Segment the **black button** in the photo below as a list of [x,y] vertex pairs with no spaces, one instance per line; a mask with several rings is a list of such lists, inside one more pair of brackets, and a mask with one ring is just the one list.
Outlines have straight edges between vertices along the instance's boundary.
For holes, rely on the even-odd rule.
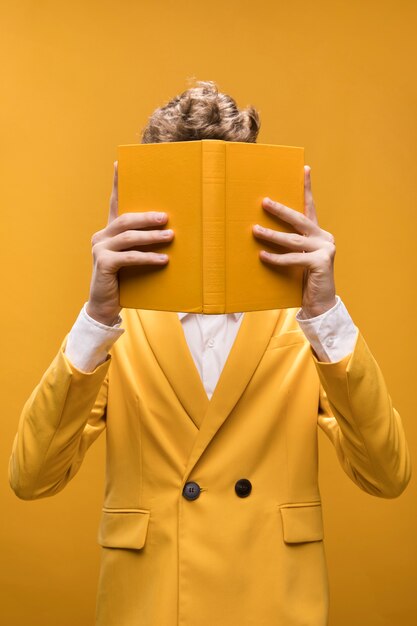
[[183,491],[183,495],[186,499],[190,500],[194,500],[198,498],[201,490],[199,485],[195,482],[189,482],[184,485]]
[[236,494],[240,497],[246,497],[250,494],[252,487],[251,482],[247,479],[241,479],[236,482],[235,487]]

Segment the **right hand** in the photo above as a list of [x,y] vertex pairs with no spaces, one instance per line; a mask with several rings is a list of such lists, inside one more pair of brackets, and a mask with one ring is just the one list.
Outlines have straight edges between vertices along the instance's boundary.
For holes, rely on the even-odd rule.
[[[173,231],[161,228],[166,224],[168,217],[166,213],[148,212],[126,213],[118,216],[118,181],[117,162],[115,162],[113,188],[111,196],[108,223],[105,228],[95,233],[92,238],[93,270],[90,287],[90,294],[86,309],[88,314],[97,321],[110,326],[115,322],[121,310],[119,303],[119,297],[118,270],[122,267],[144,265],[165,265],[168,261],[168,255],[149,252],[131,250],[131,248],[152,244],[171,241],[174,235]],[[155,230],[142,230],[153,226]]]

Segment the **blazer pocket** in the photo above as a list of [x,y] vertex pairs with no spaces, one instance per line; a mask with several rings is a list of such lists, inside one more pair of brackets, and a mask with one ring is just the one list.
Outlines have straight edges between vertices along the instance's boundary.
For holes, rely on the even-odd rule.
[[139,550],[144,546],[147,534],[150,514],[150,510],[140,509],[111,509],[103,508],[99,527],[98,538],[98,542],[101,546],[111,548],[132,549]]
[[273,349],[285,346],[289,346],[294,344],[298,344],[305,343],[307,340],[303,332],[295,330],[296,331],[289,331],[280,335],[272,336],[268,345],[268,349]]
[[324,534],[322,512],[322,507],[320,502],[311,502],[311,503],[280,505],[284,542],[288,544],[319,541],[323,540]]

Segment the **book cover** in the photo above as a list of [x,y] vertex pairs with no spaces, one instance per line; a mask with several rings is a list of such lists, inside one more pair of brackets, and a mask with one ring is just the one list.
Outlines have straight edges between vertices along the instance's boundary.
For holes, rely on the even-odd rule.
[[255,238],[252,229],[254,224],[288,232],[292,230],[289,225],[277,219],[262,208],[262,199],[267,196],[300,212],[304,211],[304,148],[297,147],[211,140],[128,145],[118,147],[119,197],[119,213],[138,211],[162,211],[168,213],[168,223],[163,227],[175,230],[172,243],[146,246],[140,249],[167,253],[169,257],[168,265],[161,267],[143,266],[122,268],[119,273],[121,307],[214,314],[301,306],[303,268],[281,268],[269,265],[259,259],[259,251],[264,249],[280,253],[289,251]]

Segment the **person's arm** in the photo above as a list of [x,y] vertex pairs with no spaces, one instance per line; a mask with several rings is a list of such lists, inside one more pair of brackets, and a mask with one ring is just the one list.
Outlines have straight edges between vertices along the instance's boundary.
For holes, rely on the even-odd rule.
[[113,327],[107,326],[91,318],[87,313],[85,304],[56,357],[24,407],[14,445],[9,467],[10,484],[17,495],[25,500],[48,496],[60,491],[77,472],[87,450],[105,428],[105,414],[108,382],[107,375],[110,360],[109,353],[113,344],[125,331],[120,327],[121,319],[117,319]]
[[400,416],[394,407],[382,374],[363,337],[359,331],[353,351],[341,360],[333,363],[321,362],[312,354],[321,383],[318,424],[334,445],[340,462],[345,472],[361,489],[375,496],[390,498],[397,497],[404,491],[411,477],[411,464],[409,452]]
[[123,328],[120,327],[122,320],[120,316],[116,319],[115,323],[111,326],[100,323],[89,316],[86,310],[87,305],[85,304],[82,309],[68,336],[65,349],[65,354],[67,358],[76,369],[90,374],[99,365],[104,363],[113,345],[124,332]]
[[124,213],[118,217],[118,177],[117,162],[115,162],[114,179],[113,188],[111,197],[108,224],[104,229],[95,233],[92,238],[93,272],[90,287],[89,299],[86,306],[86,310],[90,317],[106,326],[112,326],[118,318],[121,308],[119,304],[119,294],[118,271],[123,267],[140,266],[144,265],[163,266],[168,263],[168,255],[147,251],[147,246],[161,242],[170,243],[174,237],[173,230],[164,228],[168,218],[168,214],[153,211]]
[[105,428],[105,412],[107,400],[107,376],[109,360],[100,365],[92,373],[86,373],[76,369],[65,356],[65,341],[61,348],[23,408],[14,442],[9,465],[9,482],[17,497],[28,500],[52,495],[60,491],[77,472],[88,448]]
[[[304,268],[304,278],[301,310],[298,316],[298,322],[310,340],[312,347],[311,352],[321,384],[318,423],[334,444],[341,464],[351,479],[365,491],[374,495],[389,498],[398,496],[405,488],[411,477],[410,457],[400,417],[393,406],[380,370],[360,333],[356,332],[356,338],[353,343],[353,329],[349,322],[334,326],[334,313],[338,307],[334,279],[335,242],[333,236],[319,226],[311,189],[310,167],[305,166],[305,215],[270,199],[264,199],[264,208],[294,228],[294,233],[284,233],[254,225],[254,235],[271,243],[286,247],[290,251],[285,253],[260,252],[261,259],[268,264],[282,267],[299,266]],[[334,354],[334,343],[343,343],[344,329],[351,337],[342,351]],[[326,324],[331,320],[330,332],[326,332]]]
[[312,347],[314,359],[321,381],[318,423],[335,447],[340,462],[347,475],[361,488],[372,495],[390,498],[400,495],[409,482],[411,474],[410,457],[401,421],[397,411],[393,408],[382,374],[342,301],[337,295],[337,304],[325,313],[308,319],[301,309],[296,318]]
[[[12,488],[20,498],[29,499],[52,495],[62,489],[79,469],[86,450],[105,428],[108,378],[107,374],[111,357],[107,355],[113,341],[117,339],[123,331],[117,328],[107,329],[117,322],[120,311],[119,300],[118,271],[121,267],[137,265],[166,265],[169,256],[146,251],[146,246],[162,241],[169,242],[174,234],[169,230],[162,230],[169,216],[155,212],[131,213],[118,216],[117,164],[115,164],[114,180],[107,227],[93,235],[92,246],[94,264],[88,302],[78,321],[78,329],[73,330],[23,408],[9,464],[9,480]],[[89,330],[84,329],[84,341],[80,334],[80,325],[88,321]]]
[[336,297],[337,302],[332,308],[318,316],[312,317],[307,317],[302,308],[296,315],[296,319],[301,329],[310,343],[318,360],[324,362],[335,362],[340,360],[352,352],[356,342],[358,334],[358,330],[339,296]]

